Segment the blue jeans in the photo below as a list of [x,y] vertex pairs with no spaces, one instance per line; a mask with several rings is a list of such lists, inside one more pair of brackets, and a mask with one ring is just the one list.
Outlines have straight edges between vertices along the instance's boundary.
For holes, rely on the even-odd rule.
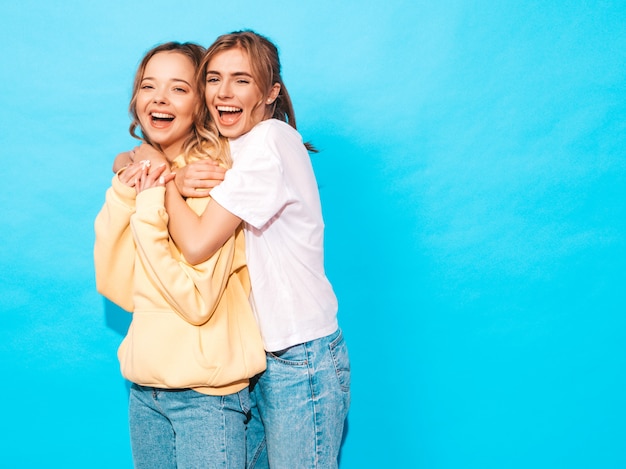
[[342,441],[344,424],[350,403],[350,367],[347,347],[340,329],[329,336],[294,346],[279,352],[267,353],[267,369],[251,382],[251,419],[248,425],[248,469],[296,469],[315,468],[332,469],[338,467],[338,457]]
[[129,413],[131,444],[135,469],[233,468],[237,469],[245,467],[246,454],[245,427],[246,418],[249,411],[249,389],[225,396],[210,396],[191,390],[168,390],[141,386],[132,384],[129,399]]

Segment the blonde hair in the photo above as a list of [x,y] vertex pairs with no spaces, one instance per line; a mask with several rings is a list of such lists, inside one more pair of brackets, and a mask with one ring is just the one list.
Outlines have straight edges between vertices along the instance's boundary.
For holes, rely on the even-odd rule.
[[[158,144],[151,142],[148,135],[141,126],[136,107],[138,94],[146,67],[151,58],[162,52],[169,52],[180,53],[189,59],[194,66],[196,82],[193,87],[198,96],[193,115],[193,123],[190,134],[184,142],[182,155],[174,160],[173,167],[180,167],[193,161],[208,158],[215,160],[225,167],[229,169],[232,165],[227,139],[221,137],[204,104],[204,87],[199,86],[198,71],[206,49],[198,44],[188,42],[182,43],[172,41],[158,45],[147,52],[141,61],[135,75],[131,99],[129,106],[129,113],[131,120],[129,131],[132,137],[142,140],[162,152],[162,148]],[[136,133],[138,128],[141,134]]]
[[[251,30],[242,30],[219,36],[207,50],[198,70],[199,77],[197,81],[203,96],[206,88],[206,73],[209,62],[215,55],[228,50],[238,48],[245,52],[250,62],[253,77],[263,95],[267,96],[274,85],[279,83],[280,89],[277,98],[270,104],[260,104],[265,106],[265,116],[283,121],[297,129],[295,113],[290,96],[281,76],[281,66],[277,46],[266,37]],[[308,141],[305,145],[310,152],[318,152]]]

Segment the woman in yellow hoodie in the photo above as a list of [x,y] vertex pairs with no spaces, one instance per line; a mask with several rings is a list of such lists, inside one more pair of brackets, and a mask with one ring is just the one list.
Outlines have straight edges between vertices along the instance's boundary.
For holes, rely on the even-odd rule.
[[[249,405],[248,384],[250,378],[265,368],[265,355],[260,335],[249,304],[250,285],[245,257],[242,227],[209,260],[197,265],[189,265],[168,234],[168,215],[164,207],[165,185],[174,175],[169,171],[197,159],[210,158],[227,167],[230,161],[227,141],[219,137],[198,93],[196,73],[205,49],[195,44],[171,42],[155,47],[145,55],[136,73],[130,105],[131,133],[159,150],[164,158],[132,162],[114,176],[103,206],[96,218],[94,256],[97,288],[100,293],[133,314],[131,325],[118,351],[122,375],[132,383],[129,399],[129,416],[131,443],[135,468],[227,467],[245,467],[245,423]],[[209,200],[188,198],[189,207],[201,214]]]

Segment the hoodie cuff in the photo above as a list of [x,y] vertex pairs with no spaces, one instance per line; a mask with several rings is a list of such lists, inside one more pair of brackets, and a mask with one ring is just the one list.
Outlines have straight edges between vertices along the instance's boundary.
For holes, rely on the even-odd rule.
[[118,176],[126,168],[123,168],[119,171],[113,176],[112,183],[112,187],[115,193],[122,201],[130,206],[134,206],[137,194],[134,187],[130,187],[120,181]]

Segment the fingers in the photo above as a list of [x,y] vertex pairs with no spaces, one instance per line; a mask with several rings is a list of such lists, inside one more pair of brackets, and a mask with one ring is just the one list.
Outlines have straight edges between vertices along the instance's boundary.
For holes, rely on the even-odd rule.
[[226,170],[226,169],[220,166],[215,162],[211,160],[202,160],[193,163],[189,165],[188,176],[189,178],[198,179],[214,179],[223,180]]
[[191,168],[212,167],[220,167],[218,162],[215,161],[210,159],[202,159],[200,160],[195,160],[187,165]]
[[205,192],[209,191],[221,183],[221,180],[209,179],[199,179],[195,180],[184,181],[188,189],[192,189],[197,192]]
[[131,161],[118,176],[121,182],[136,189],[137,193],[153,187],[164,186],[174,179],[178,190],[184,197],[203,197],[223,181],[226,170],[213,160],[200,160],[192,163],[178,170],[178,174],[168,172],[169,168],[164,159],[163,155],[149,145],[145,143],[126,153],[126,158]]
[[144,161],[142,166],[138,174],[137,174],[135,186],[137,193],[139,193],[145,190],[156,187],[163,186],[176,176],[172,173],[165,175],[163,174],[167,169],[167,165],[164,163],[156,167],[151,169],[151,165],[149,161]]
[[124,184],[128,185],[130,187],[134,187],[137,177],[141,171],[141,165],[134,163],[127,166],[118,176],[119,180]]
[[169,173],[165,175],[161,175],[159,178],[159,185],[166,185],[171,181],[173,181],[175,177],[175,173]]
[[180,175],[176,179],[176,184],[179,191],[184,197],[204,197],[212,189],[221,183],[224,179],[226,170],[213,160],[198,160],[182,168]]

